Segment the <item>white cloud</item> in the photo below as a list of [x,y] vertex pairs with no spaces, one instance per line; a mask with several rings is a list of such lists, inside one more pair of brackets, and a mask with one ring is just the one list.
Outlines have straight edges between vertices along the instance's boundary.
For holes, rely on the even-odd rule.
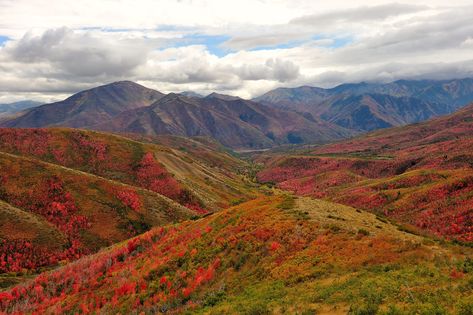
[[[473,43],[473,7],[470,0],[401,1],[367,0],[352,2],[340,0],[257,0],[228,1],[220,0],[167,0],[75,1],[53,0],[46,1],[0,0],[0,35],[12,38],[0,47],[0,101],[28,98],[41,99],[56,99],[85,88],[117,80],[128,79],[137,81],[165,92],[191,90],[202,93],[214,91],[250,97],[279,86],[313,85],[330,86],[345,82],[388,80],[403,78],[446,78],[472,75]],[[196,34],[200,34],[200,41],[193,40]]]

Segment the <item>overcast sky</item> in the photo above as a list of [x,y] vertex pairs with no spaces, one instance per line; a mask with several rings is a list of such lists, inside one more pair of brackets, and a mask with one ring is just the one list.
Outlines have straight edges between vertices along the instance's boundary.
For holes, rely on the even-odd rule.
[[240,0],[236,1],[216,0],[46,0],[0,0],[0,103],[23,99],[50,101],[63,98],[80,90],[119,80],[132,80],[163,92],[190,90],[204,94],[214,91],[246,97],[256,96],[275,87],[307,85],[329,87],[342,83],[365,81],[387,81],[424,78],[445,79],[473,76],[473,0],[428,1],[334,0],[327,1],[309,0]]

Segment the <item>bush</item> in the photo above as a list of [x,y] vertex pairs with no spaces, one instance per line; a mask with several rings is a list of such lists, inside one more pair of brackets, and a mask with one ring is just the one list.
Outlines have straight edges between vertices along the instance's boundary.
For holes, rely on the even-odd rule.
[[245,309],[244,308],[242,313],[246,315],[266,315],[271,313],[267,305],[263,302],[255,302],[248,306],[249,307]]
[[284,195],[284,200],[276,207],[282,210],[290,210],[294,208],[295,204],[295,200],[294,196],[288,195]]
[[376,315],[378,312],[379,307],[378,304],[372,302],[368,302],[368,303],[362,305],[352,306],[350,308],[348,314],[357,315]]
[[469,315],[473,314],[473,301],[464,301],[460,303],[458,307],[458,315]]

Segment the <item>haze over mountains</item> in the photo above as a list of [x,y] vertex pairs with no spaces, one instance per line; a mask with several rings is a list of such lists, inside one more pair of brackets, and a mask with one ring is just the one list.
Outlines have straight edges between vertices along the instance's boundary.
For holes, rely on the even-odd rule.
[[7,127],[45,127],[58,126],[150,135],[206,136],[214,138],[227,147],[238,149],[261,149],[287,144],[322,143],[349,137],[362,132],[423,121],[430,118],[451,113],[473,100],[473,78],[445,81],[422,80],[418,81],[401,80],[386,84],[369,83],[345,84],[329,89],[305,86],[296,88],[278,88],[252,100],[245,100],[239,97],[213,93],[205,97],[191,91],[165,94],[142,86],[130,81],[120,81],[77,93],[62,101],[36,107],[1,124]]
[[40,105],[44,103],[28,100],[24,100],[26,101],[22,101],[14,102],[10,103],[0,104],[0,117],[8,115],[17,113],[27,109],[35,107]]

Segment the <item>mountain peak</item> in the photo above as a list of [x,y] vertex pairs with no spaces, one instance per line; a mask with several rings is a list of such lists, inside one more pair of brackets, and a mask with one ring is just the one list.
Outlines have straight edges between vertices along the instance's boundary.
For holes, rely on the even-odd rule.
[[227,101],[236,100],[240,99],[240,97],[223,94],[218,93],[214,92],[212,92],[212,93],[206,96],[206,98],[215,98]]
[[172,92],[167,94],[160,100],[158,100],[162,102],[174,100],[183,100],[188,98],[188,97],[179,93]]
[[114,117],[122,112],[133,109],[150,105],[164,96],[162,92],[147,88],[137,83],[130,81],[118,81],[79,92],[62,101],[43,105],[35,108],[31,110],[24,115],[2,123],[3,125],[11,127],[40,127],[57,126],[72,127],[74,128],[92,126]]
[[90,89],[88,90],[94,90],[108,88],[132,89],[140,89],[153,90],[144,86],[133,81],[127,80],[123,80],[121,81],[117,81],[98,86]]
[[200,94],[192,91],[184,91],[179,93],[177,94],[179,94],[186,97],[201,98],[203,98],[203,95]]

